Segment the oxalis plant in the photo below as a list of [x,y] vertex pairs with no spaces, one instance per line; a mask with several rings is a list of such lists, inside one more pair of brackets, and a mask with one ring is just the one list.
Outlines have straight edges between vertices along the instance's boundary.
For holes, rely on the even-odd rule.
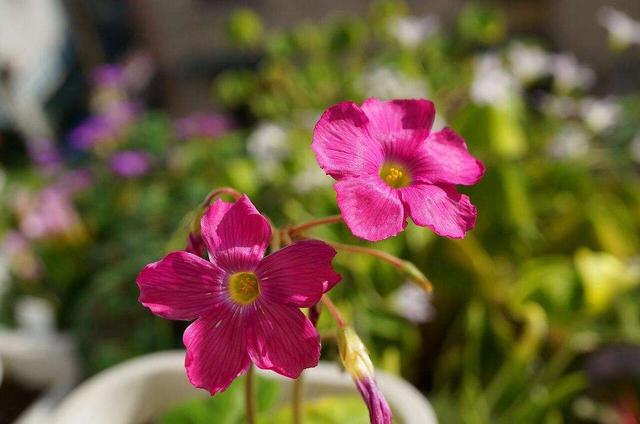
[[369,255],[390,263],[426,291],[432,290],[429,281],[412,263],[379,250],[311,238],[306,233],[317,226],[344,223],[355,236],[374,243],[403,232],[409,217],[419,226],[429,228],[442,237],[461,238],[475,226],[477,211],[469,198],[456,190],[455,185],[474,185],[484,174],[484,166],[469,153],[463,138],[450,129],[431,132],[436,110],[433,103],[424,99],[383,101],[368,98],[362,105],[344,101],[327,109],[315,126],[312,147],[320,167],[336,181],[334,189],[341,214],[277,228],[256,208],[248,197],[228,187],[213,190],[199,207],[192,223],[186,250],[171,253],[159,261],[146,265],[137,278],[141,303],[157,315],[167,319],[195,321],[184,331],[183,340],[186,350],[185,369],[190,382],[214,395],[226,389],[236,377],[246,374],[246,418],[248,423],[256,423],[254,366],[295,379],[293,401],[294,423],[302,422],[302,371],[317,366],[320,358],[321,339],[315,325],[324,307],[335,321],[340,358],[367,406],[372,423],[390,423],[393,417],[390,408],[376,384],[374,369],[364,344],[330,299],[330,291],[342,279],[331,264],[337,251]]

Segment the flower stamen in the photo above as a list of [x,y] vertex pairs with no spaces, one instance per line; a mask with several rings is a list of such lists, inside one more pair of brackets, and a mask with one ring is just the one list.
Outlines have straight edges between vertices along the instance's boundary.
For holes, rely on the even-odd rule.
[[409,174],[405,168],[399,165],[395,164],[386,164],[382,166],[380,172],[380,176],[385,183],[389,186],[393,188],[402,188],[408,186],[410,183],[410,178]]
[[240,272],[230,275],[228,282],[228,288],[231,299],[238,304],[245,305],[251,304],[260,294],[260,289],[258,280],[255,274],[251,272]]

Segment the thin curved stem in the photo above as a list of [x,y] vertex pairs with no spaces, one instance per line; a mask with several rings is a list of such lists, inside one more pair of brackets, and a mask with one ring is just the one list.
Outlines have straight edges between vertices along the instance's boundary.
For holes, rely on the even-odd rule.
[[345,322],[337,308],[326,294],[322,294],[321,300],[327,308],[328,312],[330,313],[340,328],[345,326]]
[[249,424],[257,424],[256,409],[255,381],[255,375],[254,366],[255,365],[251,364],[246,374],[245,383],[245,399],[246,421]]
[[208,194],[203,202],[203,206],[209,206],[210,204],[215,198],[225,194],[230,196],[237,200],[243,195],[231,187],[222,187],[213,190]]
[[341,251],[364,254],[375,257],[390,264],[403,273],[412,281],[428,293],[432,292],[432,285],[428,278],[411,262],[402,259],[383,251],[371,248],[334,242],[333,241],[321,240],[338,250]]
[[405,261],[395,256],[383,251],[371,248],[360,246],[346,244],[325,240],[321,240],[338,250],[349,252],[364,254],[375,257],[389,263],[395,267],[399,269],[404,270],[405,265]]
[[290,228],[285,226],[285,227],[280,230],[281,232],[281,242],[283,246],[288,246],[286,245],[292,244],[293,240],[290,234]]
[[270,244],[270,248],[272,254],[273,253],[281,248],[281,230],[271,224],[272,228],[272,236]]
[[302,233],[307,230],[315,227],[329,224],[338,223],[343,221],[342,215],[334,215],[314,220],[301,224],[297,226],[294,226],[289,229],[289,234],[293,235]]
[[303,401],[304,395],[303,391],[304,385],[304,372],[298,378],[294,380],[293,384],[292,395],[292,406],[293,424],[303,424]]

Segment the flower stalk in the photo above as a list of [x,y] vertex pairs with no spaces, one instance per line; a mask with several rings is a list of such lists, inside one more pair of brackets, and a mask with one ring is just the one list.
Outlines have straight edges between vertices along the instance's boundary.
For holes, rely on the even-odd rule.
[[217,197],[224,195],[228,195],[232,197],[236,200],[240,199],[243,195],[231,187],[222,187],[213,190],[208,194],[203,202],[202,201],[201,207],[207,208]]
[[321,299],[323,303],[326,307],[331,316],[333,317],[337,324],[339,328],[345,327],[345,322],[337,308],[326,294],[324,294]]
[[312,228],[324,225],[342,222],[343,220],[342,215],[334,215],[314,220],[289,228],[289,233],[291,236],[300,235],[306,231]]
[[245,385],[245,404],[246,422],[249,424],[256,424],[257,421],[256,416],[256,404],[255,381],[255,376],[254,365],[251,363],[246,374]]
[[294,380],[293,384],[292,397],[292,404],[293,424],[303,424],[303,413],[304,385],[304,374],[301,374],[298,378]]
[[432,285],[428,278],[411,262],[402,259],[383,251],[371,248],[346,244],[323,240],[327,244],[339,251],[363,254],[375,257],[390,264],[407,276],[410,280],[428,293],[432,292]]

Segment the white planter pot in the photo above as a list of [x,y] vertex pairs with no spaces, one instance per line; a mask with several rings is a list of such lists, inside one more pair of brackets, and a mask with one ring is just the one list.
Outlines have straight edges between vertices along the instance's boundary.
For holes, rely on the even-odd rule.
[[[199,390],[190,385],[186,376],[184,366],[184,351],[169,351],[148,355],[122,363],[91,378],[71,392],[54,412],[50,422],[57,424],[123,424],[147,422],[171,407],[193,398],[203,398],[209,395],[203,390]],[[437,424],[434,412],[425,397],[406,381],[392,375],[379,371],[377,375],[377,380],[381,389],[391,406],[397,419],[406,424]],[[318,367],[305,371],[305,397],[312,398],[330,394],[357,393],[350,377],[339,369],[338,364],[321,362]],[[274,373],[258,370],[261,376],[278,381],[284,386],[281,401],[285,402],[291,381]]]
[[24,331],[0,329],[0,386],[4,375],[6,379],[10,377],[27,387],[42,390],[43,394],[16,419],[15,424],[38,424],[47,422],[52,410],[63,398],[76,383],[77,365],[71,339],[63,334],[35,334]]

